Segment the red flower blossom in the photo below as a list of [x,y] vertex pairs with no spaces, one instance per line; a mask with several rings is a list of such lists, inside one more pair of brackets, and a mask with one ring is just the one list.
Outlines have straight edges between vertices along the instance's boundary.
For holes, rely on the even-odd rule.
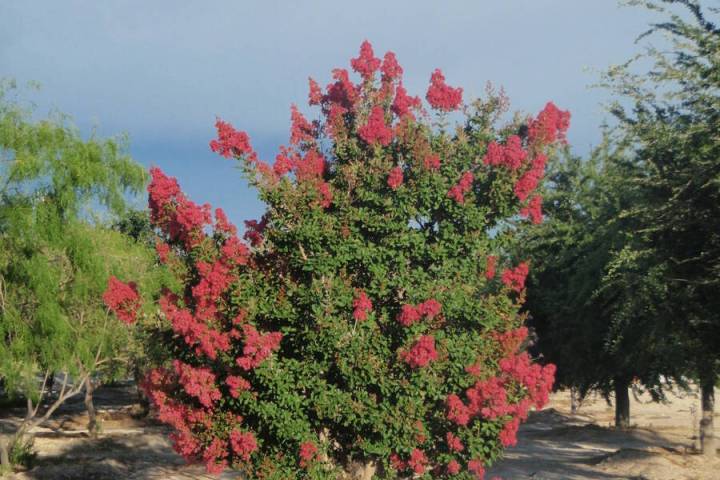
[[228,219],[225,213],[220,207],[215,210],[215,230],[224,234],[231,236],[237,235],[237,230],[235,226]]
[[244,324],[242,327],[245,338],[245,344],[243,348],[243,356],[237,358],[236,362],[238,366],[245,370],[250,370],[258,366],[275,351],[279,349],[280,344],[282,337],[282,333],[278,332],[271,332],[264,334],[260,334],[252,324]]
[[515,291],[519,292],[523,290],[525,286],[525,281],[529,271],[529,267],[527,263],[523,262],[513,269],[507,269],[502,272],[502,282],[509,288]]
[[493,336],[499,343],[502,350],[506,357],[518,351],[520,347],[527,337],[528,335],[528,331],[527,327],[523,326],[503,333],[495,333]]
[[459,438],[451,432],[447,432],[446,437],[447,444],[450,451],[456,452],[460,452],[464,450],[464,446]]
[[359,89],[350,81],[348,72],[344,69],[333,69],[333,77],[336,82],[327,86],[327,93],[323,98],[323,102],[327,104],[340,106],[346,111],[354,111],[355,103],[359,97]]
[[353,302],[354,311],[353,314],[354,319],[358,321],[365,321],[367,318],[367,313],[371,311],[373,307],[372,302],[364,291],[359,290]]
[[534,195],[530,200],[527,205],[520,210],[520,215],[524,217],[529,217],[534,224],[538,224],[542,222],[543,218],[542,207],[542,197],[539,195]]
[[320,206],[323,208],[328,208],[331,206],[333,199],[333,194],[329,184],[323,181],[318,184],[317,189],[318,193],[320,196]]
[[406,95],[408,94],[406,90],[401,83],[396,90],[395,97],[392,104],[391,109],[398,117],[402,117],[411,113],[411,109],[417,109],[421,107],[421,101],[419,97]]
[[317,456],[318,450],[317,446],[313,442],[307,441],[300,444],[299,455],[300,459],[299,464],[301,468],[305,468],[309,467],[311,463],[315,461]]
[[230,388],[230,395],[234,398],[238,398],[243,390],[244,391],[249,390],[251,386],[249,382],[245,379],[239,376],[229,375],[225,381],[226,385]]
[[484,158],[484,164],[492,166],[504,166],[511,170],[516,170],[520,168],[527,158],[527,152],[523,149],[521,139],[516,134],[508,138],[505,146],[499,144],[493,141],[488,145],[487,152]]
[[469,192],[472,188],[472,184],[474,177],[471,171],[466,171],[461,177],[458,183],[449,190],[447,196],[453,199],[460,204],[464,203],[465,199],[465,194]]
[[476,480],[483,480],[485,473],[483,462],[480,460],[473,459],[468,462],[468,470],[475,475]]
[[403,353],[402,358],[411,368],[421,368],[436,360],[438,356],[435,347],[435,340],[433,336],[429,335],[423,335],[408,351]]
[[289,156],[289,151],[285,148],[281,146],[281,152],[276,155],[275,162],[273,165],[273,170],[276,175],[280,176],[284,175],[289,172],[292,171],[294,163],[292,159]]
[[403,183],[403,171],[401,167],[397,166],[390,170],[387,182],[388,186],[393,190],[397,190]]
[[226,447],[223,441],[218,438],[214,438],[210,444],[205,449],[202,456],[202,459],[205,463],[207,472],[213,475],[219,475],[228,465],[227,459],[228,453]]
[[366,124],[358,129],[358,134],[367,144],[371,145],[377,142],[378,143],[383,146],[389,145],[392,140],[392,129],[386,125],[383,109],[379,106],[374,106]]
[[409,467],[413,470],[413,472],[419,475],[424,474],[428,460],[424,452],[416,448],[411,452],[410,458],[407,463]]
[[240,156],[253,153],[247,133],[235,130],[232,125],[217,118],[216,125],[218,135],[218,139],[210,141],[210,147],[212,151],[218,153],[224,157],[229,158],[233,156]]
[[293,146],[303,142],[308,143],[313,142],[315,137],[315,129],[313,125],[305,119],[305,118],[295,105],[291,105],[291,135],[290,142]]
[[454,459],[449,461],[446,468],[448,474],[451,475],[457,475],[460,471],[461,467],[459,463]]
[[515,193],[519,200],[523,201],[528,197],[530,193],[536,189],[540,181],[544,175],[545,165],[547,157],[542,154],[538,154],[534,158],[530,169],[521,176],[514,188]]
[[321,153],[314,149],[311,149],[306,152],[304,157],[297,157],[294,166],[297,180],[300,182],[308,180],[314,181],[322,177],[326,168],[326,162],[325,158]]
[[137,312],[140,307],[140,299],[136,284],[133,282],[125,283],[121,281],[114,276],[111,276],[108,281],[108,285],[103,295],[103,300],[108,309],[112,311],[121,321],[129,325],[135,322],[137,318]]
[[467,426],[471,418],[470,412],[468,408],[456,394],[451,394],[446,398],[447,412],[447,418],[458,425],[463,426]]
[[170,253],[170,246],[166,243],[158,240],[155,244],[156,252],[161,263],[166,264]]
[[173,364],[175,372],[178,376],[179,382],[187,394],[198,399],[204,407],[208,408],[212,407],[214,403],[222,397],[221,393],[217,388],[215,384],[215,376],[209,368],[202,367],[196,368],[182,362],[178,360],[174,360]]
[[407,465],[396,453],[392,453],[389,457],[389,460],[392,467],[394,469],[397,471],[402,471],[406,469]]
[[403,72],[402,68],[399,64],[394,53],[392,52],[387,52],[384,56],[381,68],[383,76],[383,81],[389,82],[398,79],[402,76]]
[[566,132],[569,127],[570,115],[569,111],[560,111],[552,102],[548,102],[543,109],[538,115],[536,119],[530,121],[528,127],[528,139],[531,144],[548,144],[558,140],[565,141],[565,136]]
[[421,314],[425,316],[429,319],[433,319],[435,317],[441,312],[442,306],[437,300],[433,299],[429,299],[422,303],[417,306],[418,310]]
[[370,80],[375,72],[381,67],[381,60],[374,57],[374,53],[371,44],[366,40],[361,44],[359,58],[351,59],[351,65],[354,71],[358,72],[365,81]]
[[308,78],[309,84],[309,96],[308,94],[309,105],[319,105],[322,101],[323,95],[322,97],[322,92],[321,88],[317,82],[313,78]]
[[499,435],[501,443],[504,447],[515,446],[517,443],[517,432],[519,427],[520,419],[516,417],[506,422]]
[[431,84],[426,94],[426,98],[431,107],[435,109],[447,112],[458,109],[462,102],[462,88],[452,88],[445,83],[445,77],[438,68],[431,74]]
[[428,170],[439,170],[441,164],[439,155],[433,154],[428,154],[424,159],[424,167]]
[[401,312],[398,318],[398,322],[407,327],[420,320],[422,316],[418,309],[414,305],[410,305],[406,304],[401,307]]
[[230,435],[230,442],[233,452],[244,461],[249,461],[252,453],[256,451],[258,447],[256,439],[252,432],[241,432],[235,429]]
[[486,279],[491,280],[495,277],[496,273],[497,257],[495,256],[491,255],[487,257],[486,264],[486,268],[485,275]]

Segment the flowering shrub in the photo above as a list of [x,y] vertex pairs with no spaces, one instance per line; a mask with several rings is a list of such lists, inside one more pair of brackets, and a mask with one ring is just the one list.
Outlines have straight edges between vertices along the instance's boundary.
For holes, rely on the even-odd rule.
[[[546,157],[554,142],[563,141],[568,116],[550,103],[536,119],[495,127],[508,102],[490,89],[487,99],[463,104],[462,89],[448,86],[440,70],[433,72],[426,96],[431,112],[402,87],[402,69],[391,52],[379,60],[366,42],[351,65],[360,77],[355,84],[346,69],[336,69],[326,89],[310,79],[309,105],[320,107],[319,120],[309,122],[296,106],[291,109],[291,137],[271,165],[259,159],[246,135],[218,119],[218,137],[210,147],[223,156],[235,156],[268,207],[263,219],[246,223],[245,244],[221,211],[191,202],[174,179],[154,168],[149,188],[151,217],[160,235],[158,252],[162,261],[182,280],[185,290],[165,293],[159,304],[173,334],[173,364],[152,371],[144,385],[162,421],[172,426],[175,449],[191,462],[203,462],[211,473],[230,467],[244,470],[249,479],[337,478],[341,470],[364,464],[365,478],[483,478],[485,468],[498,458],[504,446],[515,444],[518,425],[532,408],[544,406],[553,382],[554,368],[536,366],[522,349],[527,333],[520,313],[528,265],[508,258],[502,247],[513,230],[525,226],[521,210],[536,220],[540,214],[538,201],[527,201],[542,178]],[[444,130],[446,112],[462,110],[467,120],[452,133]]]

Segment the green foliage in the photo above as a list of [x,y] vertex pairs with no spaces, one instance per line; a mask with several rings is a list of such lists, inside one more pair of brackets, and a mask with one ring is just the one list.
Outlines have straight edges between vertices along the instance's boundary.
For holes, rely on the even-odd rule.
[[623,148],[606,137],[605,142],[586,160],[567,154],[551,164],[545,199],[546,221],[521,237],[520,244],[530,250],[534,267],[530,277],[526,307],[539,336],[538,349],[547,360],[558,365],[558,383],[581,388],[581,393],[595,388],[607,395],[612,391],[615,378],[637,378],[657,397],[661,397],[664,380],[668,378],[680,379],[686,366],[678,332],[672,332],[672,320],[665,301],[669,290],[664,281],[667,264],[653,264],[652,251],[647,250],[647,236],[633,215],[640,193],[628,179],[642,174]]
[[145,183],[145,170],[125,154],[123,144],[115,140],[83,139],[64,117],[57,115],[38,121],[32,120],[32,113],[10,98],[13,88],[4,88],[0,93],[0,256],[0,373],[7,391],[38,399],[40,382],[45,372],[66,372],[76,377],[96,371],[125,349],[128,343],[128,333],[109,318],[101,299],[109,273],[126,276],[142,273],[154,261],[148,249],[92,220],[99,207],[102,216],[115,215],[124,211],[126,193],[138,193]]
[[663,2],[629,2],[651,7],[662,13],[667,19],[654,25],[643,37],[664,36],[671,48],[648,47],[640,59],[651,64],[649,71],[634,62],[610,70],[605,78],[607,86],[624,95],[631,103],[630,109],[614,104],[613,111],[621,123],[619,128],[628,144],[633,145],[637,163],[642,169],[642,175],[635,175],[628,181],[641,193],[632,214],[647,235],[645,245],[653,269],[665,268],[660,276],[668,293],[668,305],[676,322],[675,330],[688,336],[684,344],[698,374],[712,384],[717,373],[720,349],[720,235],[720,84],[720,29],[716,26],[717,10],[704,8],[695,0],[667,0]]

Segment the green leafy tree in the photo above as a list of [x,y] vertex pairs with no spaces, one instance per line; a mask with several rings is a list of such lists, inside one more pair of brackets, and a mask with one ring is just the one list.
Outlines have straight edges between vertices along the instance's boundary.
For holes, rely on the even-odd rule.
[[599,391],[607,398],[614,391],[617,427],[629,427],[630,417],[628,388],[633,380],[651,391],[656,400],[663,398],[663,387],[670,378],[682,381],[682,374],[687,373],[684,347],[673,327],[666,302],[668,287],[664,281],[667,266],[654,264],[653,250],[646,249],[645,235],[640,229],[637,219],[628,213],[636,208],[639,193],[633,183],[626,180],[639,174],[637,167],[624,153],[624,148],[607,139],[587,160],[567,154],[551,164],[544,199],[545,222],[519,237],[520,246],[529,249],[534,268],[529,279],[527,309],[539,337],[537,348],[548,361],[558,365],[558,384],[577,389],[582,397],[592,390]]
[[[27,404],[26,416],[15,433],[0,440],[0,459],[5,470],[24,447],[33,428],[41,424],[67,399],[87,389],[91,393],[94,380],[115,370],[112,364],[127,346],[129,332],[114,320],[110,321],[102,297],[110,274],[124,276],[141,274],[145,265],[155,263],[146,247],[137,248],[128,237],[102,227],[99,217],[123,212],[127,193],[138,192],[147,180],[145,170],[125,154],[121,142],[93,137],[85,141],[61,114],[37,122],[32,120],[30,111],[9,96],[15,91],[9,86],[0,91],[0,373],[6,393],[23,397]],[[56,374],[60,379],[55,392],[49,391]],[[42,406],[49,396],[49,407]]]
[[663,269],[661,273],[677,330],[688,336],[684,345],[700,385],[702,400],[701,438],[705,454],[715,455],[717,447],[713,428],[714,388],[717,383],[720,351],[720,135],[720,29],[717,25],[717,9],[705,8],[696,0],[635,1],[627,3],[648,7],[664,16],[664,21],[655,24],[641,38],[661,38],[666,43],[659,48],[649,44],[643,54],[624,65],[610,69],[606,77],[606,85],[624,98],[625,104],[614,104],[613,111],[620,122],[619,130],[634,150],[635,162],[642,172],[631,179],[640,194],[632,214],[647,239],[645,248],[650,252],[652,268]]

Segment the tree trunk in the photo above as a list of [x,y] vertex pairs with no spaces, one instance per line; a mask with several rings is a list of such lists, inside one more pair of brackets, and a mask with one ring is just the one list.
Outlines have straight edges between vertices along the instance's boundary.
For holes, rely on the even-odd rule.
[[571,414],[575,415],[578,412],[579,408],[579,396],[578,391],[576,387],[571,387],[570,390],[571,413]]
[[85,396],[84,401],[87,411],[89,420],[87,428],[90,436],[96,438],[99,431],[99,425],[97,421],[97,413],[93,401],[94,384],[89,376],[85,379]]
[[615,427],[621,429],[629,428],[630,424],[630,410],[629,387],[629,377],[614,377],[615,403]]
[[701,379],[701,404],[702,416],[700,422],[700,437],[702,453],[709,456],[716,456],[717,446],[714,431],[714,391],[716,379],[714,375],[709,375],[705,378]]
[[0,476],[6,471],[10,471],[11,467],[9,457],[9,451],[8,451],[10,447],[4,440],[0,440]]

